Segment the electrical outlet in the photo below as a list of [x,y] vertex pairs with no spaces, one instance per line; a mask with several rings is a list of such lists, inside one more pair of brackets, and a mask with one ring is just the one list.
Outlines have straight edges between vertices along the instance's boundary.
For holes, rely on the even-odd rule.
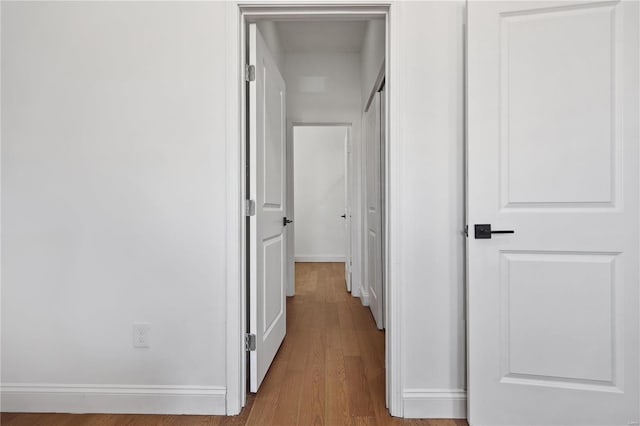
[[150,335],[151,323],[146,323],[138,322],[133,324],[133,348],[150,348]]

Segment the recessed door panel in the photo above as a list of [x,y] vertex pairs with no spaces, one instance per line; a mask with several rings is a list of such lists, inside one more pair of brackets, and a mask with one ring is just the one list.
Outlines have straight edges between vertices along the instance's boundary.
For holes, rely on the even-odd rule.
[[263,177],[262,181],[264,185],[264,207],[280,209],[282,205],[284,193],[282,191],[284,180],[284,170],[285,128],[284,107],[285,103],[283,87],[278,83],[282,78],[277,69],[268,68],[266,63],[262,63],[263,72],[264,108],[264,133],[263,137],[264,149]]
[[[625,425],[640,421],[640,328],[639,255],[640,133],[640,65],[640,3],[633,1],[580,2],[566,1],[468,2],[467,74],[468,102],[467,180],[468,262],[468,389],[470,425]],[[490,224],[493,231],[514,231],[490,234],[490,238],[476,239],[473,232],[475,224]]]
[[262,282],[263,292],[265,296],[263,300],[264,304],[263,311],[264,316],[263,321],[263,340],[268,339],[271,331],[281,321],[284,314],[285,296],[285,291],[284,287],[285,281],[284,272],[281,260],[284,256],[284,244],[282,235],[278,235],[263,242],[264,258],[264,276]]
[[620,135],[617,126],[617,103],[620,97],[617,81],[616,27],[615,4],[605,4],[505,12],[499,16],[500,36],[500,114],[502,147],[504,151],[504,182],[508,205],[536,204],[545,203],[578,206],[588,204],[611,205],[614,200],[616,141]]
[[619,302],[620,290],[616,276],[617,253],[503,252],[501,256],[501,289],[503,296],[501,307],[501,324],[504,339],[502,343],[504,379],[526,379],[541,382],[546,381],[548,386],[579,386],[583,384],[597,384],[611,386],[615,384],[614,370],[621,374],[623,366],[616,365],[615,354],[620,351],[619,342],[615,338],[616,332],[620,332],[621,323],[616,318],[616,306]]

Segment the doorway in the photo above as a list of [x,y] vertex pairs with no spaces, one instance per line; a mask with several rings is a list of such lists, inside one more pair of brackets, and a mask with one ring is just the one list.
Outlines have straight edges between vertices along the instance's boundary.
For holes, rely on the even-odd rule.
[[[292,177],[293,193],[293,202],[289,205],[294,209],[289,211],[294,220],[293,227],[287,230],[294,234],[293,256],[296,263],[315,262],[334,262],[345,263],[346,272],[350,263],[349,190],[350,163],[349,138],[350,125],[342,124],[297,124],[293,125],[292,155],[293,159],[293,172],[287,174]],[[345,273],[345,282],[347,291],[351,291],[349,274]]]
[[[267,271],[269,277],[275,277],[279,280],[283,277],[283,273],[279,275],[273,272],[278,270],[278,268],[269,268],[266,264],[268,258],[270,262],[275,261],[279,261],[274,253],[281,252],[280,246],[283,241],[289,242],[292,238],[289,230],[296,226],[296,220],[290,221],[295,218],[295,214],[291,214],[290,210],[292,205],[289,198],[291,191],[288,187],[286,191],[282,190],[282,198],[277,194],[279,190],[277,186],[281,180],[276,177],[265,175],[261,184],[258,180],[251,180],[255,178],[258,179],[263,177],[262,172],[274,167],[278,167],[280,154],[271,155],[265,151],[257,153],[255,157],[251,157],[252,153],[250,147],[246,154],[247,161],[245,162],[248,166],[248,171],[247,176],[250,180],[248,188],[253,188],[259,191],[265,191],[262,197],[258,193],[255,200],[256,212],[256,216],[260,216],[261,206],[267,206],[264,213],[267,214],[267,209],[270,212],[282,211],[286,215],[283,215],[283,226],[288,226],[284,235],[280,234],[270,234],[262,240],[252,240],[254,235],[261,235],[260,226],[257,220],[253,226],[250,218],[247,224],[245,234],[249,237],[246,241],[246,245],[249,249],[247,260],[248,267],[245,276],[248,276],[249,287],[242,296],[243,300],[251,301],[253,296],[260,297],[258,292],[265,288],[259,276],[252,275],[251,257],[251,253],[257,253],[264,256],[258,259],[257,264],[263,265],[263,271]],[[286,98],[286,104],[289,108],[289,94],[290,86],[286,85],[286,89],[283,88],[272,91],[267,87],[268,83],[265,76],[269,75],[273,76],[281,73],[277,71],[278,63],[282,61],[277,48],[271,48],[270,51],[276,53],[270,53],[270,59],[263,60],[261,56],[253,56],[250,52],[249,56],[250,62],[254,61],[262,66],[262,69],[248,69],[248,82],[243,88],[246,93],[251,93],[252,87],[251,83],[254,77],[258,82],[256,84],[258,88],[255,92],[262,96],[272,96],[272,99],[256,99],[254,103],[258,109],[254,110],[251,102],[247,102],[247,107],[242,107],[241,110],[246,112],[246,118],[247,125],[245,133],[247,134],[249,140],[254,137],[258,147],[263,150],[271,146],[284,146],[278,142],[273,142],[284,136],[283,132],[274,131],[276,123],[284,118],[280,115],[279,117],[267,116],[265,105],[276,105]],[[380,100],[380,96],[386,96],[384,92],[378,93],[377,87],[373,87],[371,84],[380,83],[377,79],[381,73],[384,77],[386,68],[384,58],[387,48],[387,44],[383,41],[386,37],[386,31],[385,27],[386,21],[386,8],[376,8],[374,15],[370,12],[359,16],[355,16],[356,20],[365,21],[373,17],[382,23],[382,45],[380,49],[383,53],[381,68],[376,67],[374,71],[368,74],[373,76],[377,80],[368,82],[371,89],[367,91],[367,99],[372,97],[369,92],[376,93],[376,97]],[[257,19],[259,25],[252,26],[247,24],[251,20],[243,22],[249,30],[246,35],[249,39],[249,45],[251,46],[251,38],[255,36],[255,40],[262,39],[261,43],[267,46],[270,42],[266,40],[270,37],[269,33],[270,29],[269,21],[265,22]],[[361,208],[365,208],[367,197],[367,189],[365,185],[368,176],[364,172],[366,166],[364,157],[358,158],[356,162],[358,166],[357,171],[355,174],[354,184],[362,185],[362,190],[359,190],[362,200],[358,199]],[[311,75],[296,81],[297,85],[291,85],[294,91],[296,88],[312,92],[323,89],[323,83],[327,82],[322,77]],[[360,234],[352,241],[351,248],[355,244],[357,248],[355,251],[363,257],[366,257],[367,249],[366,244],[361,243],[370,229],[361,228],[367,223],[366,215],[361,211],[358,213],[360,220],[360,227],[358,227]],[[360,269],[360,275],[357,287],[350,288],[355,296],[362,296],[369,292],[368,282],[366,280],[367,273]],[[259,329],[271,331],[272,329],[279,330],[280,326],[274,326],[275,322],[265,322],[265,324],[259,325],[251,322],[251,312],[253,301],[247,307],[247,321],[249,325],[248,330],[252,328]],[[357,87],[358,97],[358,109],[357,111],[359,124],[351,127],[353,133],[363,132],[362,126],[362,122],[364,111],[364,106],[366,99],[361,101],[360,93],[361,95],[360,87]],[[262,364],[262,370],[259,375],[260,377],[255,380],[252,378],[251,390],[256,390],[259,386],[260,382],[266,373],[270,360]],[[264,117],[260,123],[264,126],[266,122],[271,126],[262,130],[255,131],[251,129],[252,118],[257,117]],[[273,319],[284,316],[284,302],[281,309],[274,307],[270,312],[275,314],[271,316],[267,315],[269,318],[273,317]],[[348,286],[343,290],[347,291],[351,285],[351,275],[348,267],[344,274],[343,285]],[[382,244],[386,239],[382,237],[385,228],[384,223],[381,222],[377,227],[380,237],[377,243]],[[386,150],[386,145],[380,145],[385,144],[388,138],[378,136],[378,143],[377,150]],[[344,215],[343,222],[343,226],[348,227],[351,221],[347,220],[347,208],[343,208],[342,214],[337,217]],[[377,187],[381,195],[386,188],[386,182],[382,181],[377,183]],[[287,129],[292,128],[287,131],[286,143],[292,140],[293,126],[287,126]],[[377,162],[382,161],[388,157],[383,153],[378,152],[378,155],[374,157]],[[379,124],[386,120],[386,116],[382,116],[379,114],[377,118]],[[267,358],[274,356],[277,350],[272,349],[278,345],[271,345],[272,354],[267,355]],[[255,174],[252,168],[256,163],[258,168],[264,167],[263,171],[258,170]],[[294,289],[289,285],[287,285],[287,294],[291,295]],[[251,250],[251,241],[261,241]],[[383,196],[379,196],[378,203],[382,203],[387,198]],[[287,155],[286,159],[284,159],[284,163],[288,163],[293,156]],[[259,29],[261,25],[266,36],[261,36]],[[318,119],[313,121],[324,121],[322,115],[318,114]],[[266,204],[260,202],[268,199],[265,196],[265,194],[271,197]],[[368,305],[368,300],[364,297],[361,304]],[[380,271],[385,271],[389,269],[380,265]],[[258,365],[263,361],[252,362],[252,366]],[[382,173],[377,173],[378,179],[384,178]],[[294,274],[288,273],[289,277],[284,279],[288,280],[292,278]],[[348,120],[349,116],[344,119],[338,120],[344,122],[353,120]],[[264,314],[267,310],[263,309],[262,320],[266,319]],[[384,250],[381,246],[377,251],[381,254]],[[361,261],[359,268],[364,268],[364,261]],[[383,279],[381,272],[378,277],[382,283]],[[291,268],[287,267],[279,269],[290,271]],[[349,16],[350,21],[354,19],[354,15]],[[379,219],[382,221],[384,216],[380,214]],[[290,246],[283,250],[288,253]],[[284,72],[285,76],[282,80],[286,80],[287,72]],[[258,355],[252,355],[250,350],[249,357],[254,356],[258,357]],[[249,190],[249,195],[256,195]],[[287,113],[288,122],[291,117]],[[270,189],[267,189],[266,185],[271,185]],[[349,217],[356,216],[352,212]],[[288,182],[291,179],[285,178],[284,180]],[[267,239],[270,246],[267,248]],[[343,145],[344,149],[349,145]],[[258,342],[262,339],[258,336]],[[253,204],[254,199],[249,203]],[[250,73],[255,73],[252,77]],[[349,167],[345,164],[345,169]],[[382,205],[379,210],[383,210]],[[272,296],[270,300],[275,300]],[[263,107],[264,110],[258,110]],[[353,187],[353,184],[347,187]],[[332,19],[336,18],[332,15]],[[341,107],[338,103],[337,107]],[[257,234],[253,234],[257,230]],[[251,286],[252,280],[254,284]],[[266,296],[263,300],[267,300]],[[260,301],[256,304],[260,305]],[[360,71],[359,66],[357,71]],[[382,128],[387,128],[387,125]],[[252,342],[249,339],[249,344]],[[287,174],[283,172],[284,176]],[[275,247],[278,249],[271,249]],[[249,51],[252,52],[250,47]],[[281,114],[282,110],[278,113]],[[386,105],[388,102],[384,102]],[[272,138],[270,141],[268,138]],[[259,352],[259,346],[257,352]],[[274,151],[269,151],[273,153]],[[246,198],[251,199],[251,197]],[[345,251],[346,258],[346,250]]]

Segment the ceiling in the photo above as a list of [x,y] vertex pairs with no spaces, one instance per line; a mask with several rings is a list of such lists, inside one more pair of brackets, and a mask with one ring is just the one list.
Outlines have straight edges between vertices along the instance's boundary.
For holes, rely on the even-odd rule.
[[287,53],[317,52],[348,53],[355,53],[361,51],[363,41],[366,28],[366,21],[333,21],[329,22],[321,21],[306,22],[294,21],[276,23],[280,42],[283,50]]

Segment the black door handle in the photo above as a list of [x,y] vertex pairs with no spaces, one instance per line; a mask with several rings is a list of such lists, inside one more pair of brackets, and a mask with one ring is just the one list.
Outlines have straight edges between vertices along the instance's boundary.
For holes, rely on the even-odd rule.
[[346,219],[346,214],[344,214],[339,217],[344,218]]
[[283,217],[283,226],[287,226],[288,223],[292,223],[293,221],[294,220],[290,220],[285,217]]
[[513,230],[492,230],[490,224],[477,224],[474,226],[475,232],[475,239],[491,239],[492,234],[513,234],[516,232]]

